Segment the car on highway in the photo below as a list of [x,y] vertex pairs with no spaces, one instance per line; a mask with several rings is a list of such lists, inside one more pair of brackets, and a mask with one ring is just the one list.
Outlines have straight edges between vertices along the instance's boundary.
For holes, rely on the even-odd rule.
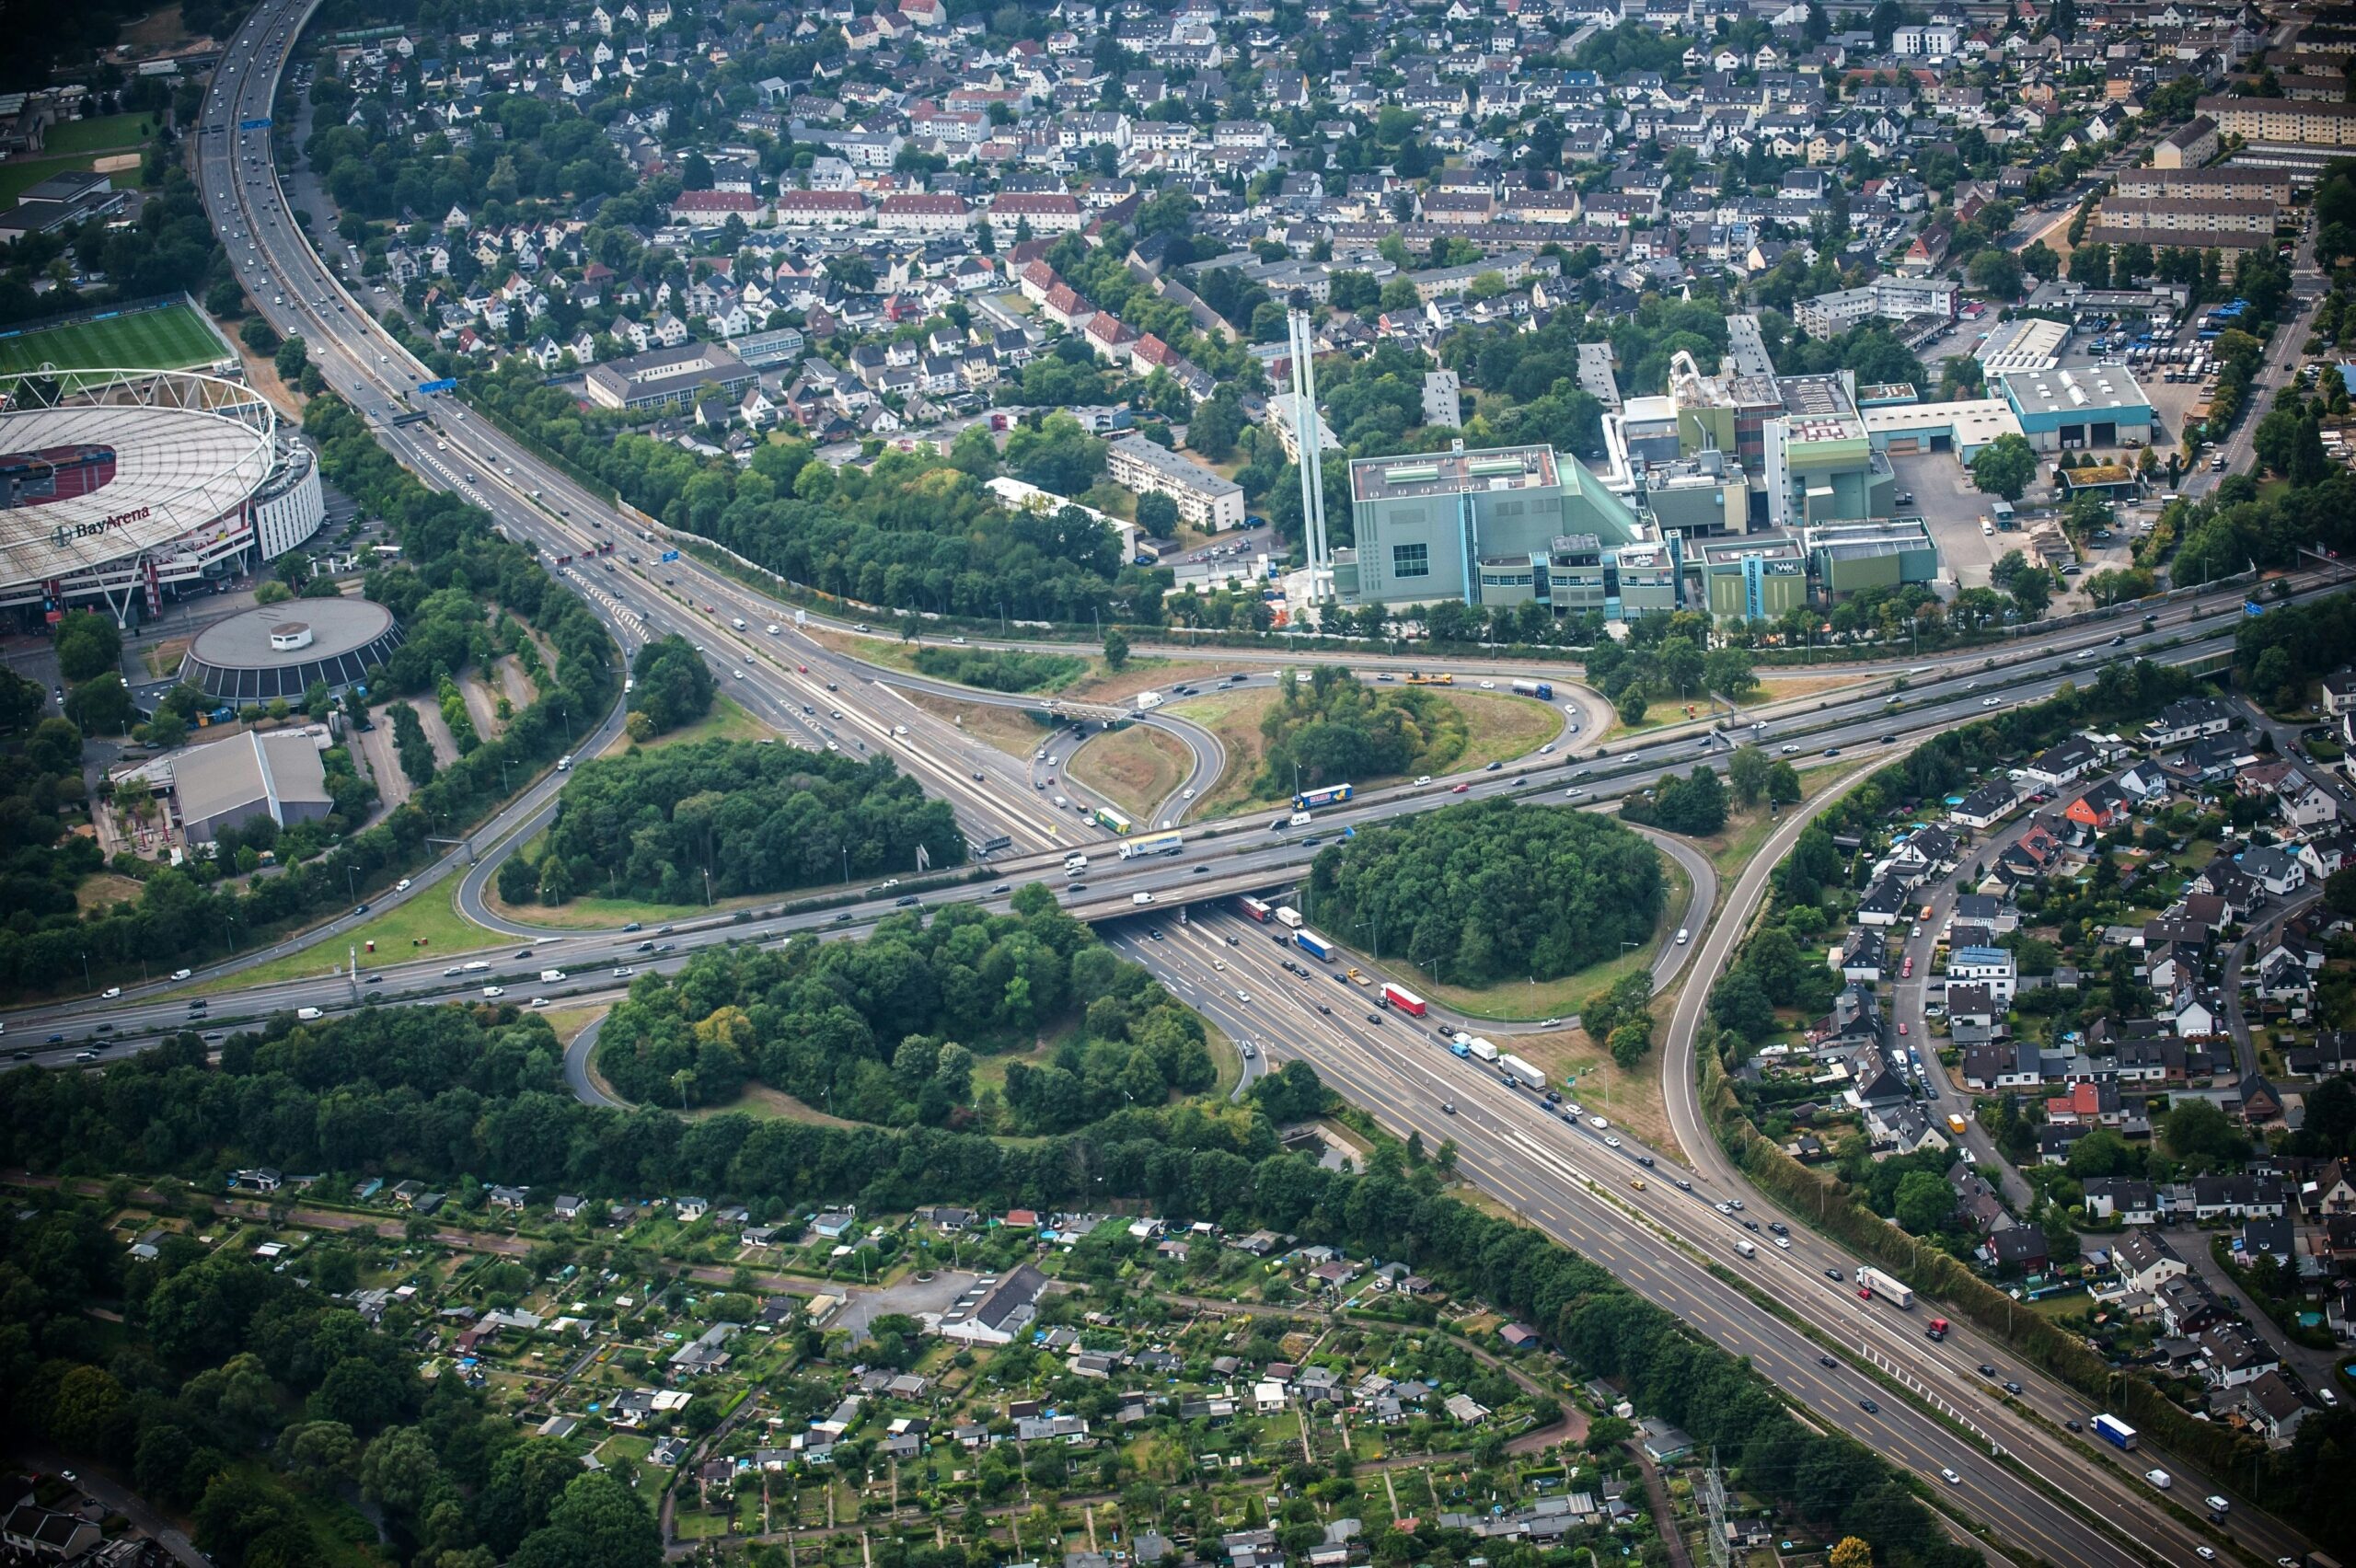
[[2001,705],[2001,698],[1991,696],[1982,699],[1981,706],[1984,709],[1992,709]]
[[1870,1398],[1861,1398],[1858,1402],[1860,1409],[1868,1413],[1878,1413],[1878,1404]]
[[1461,781],[1453,786],[1449,791],[1452,794],[1463,793],[1469,791],[1470,783]]
[[1961,1478],[1958,1472],[1951,1468],[1942,1468],[1940,1473],[1942,1478],[1948,1485],[1960,1485]]
[[1440,1107],[1442,1113],[1452,1116],[1456,1113],[1456,1106],[1452,1101],[1442,1101]]
[[1782,755],[1795,755],[1801,749],[1795,744],[1785,744],[1779,749]]
[[1236,1000],[1240,1003],[1250,1004],[1253,999],[1249,993],[1239,988],[1234,992]]

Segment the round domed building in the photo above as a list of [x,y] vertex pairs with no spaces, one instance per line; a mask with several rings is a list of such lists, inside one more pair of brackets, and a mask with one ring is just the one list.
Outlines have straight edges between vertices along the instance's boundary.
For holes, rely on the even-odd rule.
[[398,623],[388,609],[369,600],[341,597],[294,600],[250,610],[207,627],[195,638],[183,660],[179,679],[229,705],[264,703],[281,698],[298,704],[314,684],[322,682],[338,692],[364,679],[367,669],[384,664],[403,641]]

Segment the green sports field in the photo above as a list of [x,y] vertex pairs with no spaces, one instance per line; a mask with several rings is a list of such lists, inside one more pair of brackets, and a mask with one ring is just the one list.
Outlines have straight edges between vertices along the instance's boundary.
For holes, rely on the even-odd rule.
[[220,340],[193,309],[184,304],[132,316],[68,324],[0,337],[0,373],[30,370],[48,363],[63,368],[179,369],[208,364],[227,355]]

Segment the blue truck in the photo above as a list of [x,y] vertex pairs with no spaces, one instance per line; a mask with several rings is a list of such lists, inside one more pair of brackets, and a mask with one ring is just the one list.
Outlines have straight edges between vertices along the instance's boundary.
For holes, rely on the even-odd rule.
[[1321,962],[1330,963],[1333,960],[1333,948],[1330,942],[1305,928],[1294,930],[1293,940],[1297,948]]

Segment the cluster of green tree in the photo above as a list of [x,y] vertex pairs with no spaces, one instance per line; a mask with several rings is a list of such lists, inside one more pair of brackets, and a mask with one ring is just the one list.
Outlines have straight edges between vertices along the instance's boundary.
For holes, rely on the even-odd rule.
[[1062,688],[1087,673],[1087,663],[1081,659],[1060,654],[950,647],[930,644],[916,649],[911,660],[919,674],[984,689],[1006,692],[1050,692]]
[[1327,928],[1362,934],[1376,949],[1401,955],[1450,984],[1477,986],[1506,980],[1553,979],[1619,955],[1623,944],[1648,940],[1662,906],[1666,890],[1657,852],[1638,835],[1595,814],[1496,800],[1415,815],[1407,824],[1363,826],[1351,841],[1322,849],[1312,867],[1310,898]]
[[1673,772],[1664,773],[1655,786],[1623,799],[1620,813],[1625,820],[1691,836],[1703,836],[1721,831],[1727,820],[1727,800],[1725,783],[1710,766],[1699,763],[1682,778]]
[[919,847],[936,869],[963,863],[966,846],[948,803],[926,800],[919,786],[880,753],[865,759],[754,742],[713,740],[627,752],[576,767],[538,857],[521,871],[502,866],[499,892],[511,902],[533,896],[552,905],[586,894],[638,897],[673,904],[778,892],[914,868]]
[[[840,1116],[883,1124],[1045,1134],[1069,1131],[1126,1102],[1149,1106],[1208,1087],[1215,1075],[1201,1026],[1141,968],[1123,962],[1034,883],[1017,894],[1015,914],[993,916],[970,904],[949,905],[928,926],[916,916],[895,917],[863,941],[825,942],[803,937],[781,950],[706,950],[676,976],[641,975],[608,1020],[598,1044],[598,1068],[623,1095],[654,1105],[727,1103],[753,1078]],[[976,1055],[1033,1051],[1042,1031],[1070,1023],[1048,1064],[1011,1063],[1004,1093],[972,1090]]]
[[75,887],[105,862],[94,836],[67,833],[68,820],[82,813],[88,789],[80,766],[84,734],[69,719],[42,716],[48,694],[38,685],[8,670],[0,670],[0,899],[11,913],[11,925],[33,925],[73,918],[76,909]]
[[[1183,303],[1159,294],[1125,263],[1130,246],[1126,236],[1118,231],[1087,241],[1076,233],[1066,234],[1048,248],[1045,259],[1068,283],[1097,308],[1109,311],[1141,333],[1151,333],[1214,375],[1223,378],[1242,375],[1251,362],[1243,342],[1230,337],[1210,338],[1202,333]],[[1156,224],[1182,221],[1195,202],[1185,192],[1173,189],[1153,198],[1161,212],[1150,214]],[[1147,233],[1142,223],[1149,214],[1140,212],[1140,235]],[[1251,325],[1248,313],[1241,326]]]
[[[119,229],[106,216],[47,236],[29,236],[9,246],[0,278],[0,324],[17,322],[115,301],[185,293],[210,300],[214,290],[226,286],[232,303],[240,297],[194,185],[168,151],[173,137],[167,130],[154,145],[141,181],[151,189],[135,219]],[[51,286],[67,256],[87,276],[104,276],[106,284],[79,290],[69,285]]]
[[320,110],[304,153],[340,212],[364,219],[394,220],[407,213],[441,215],[456,205],[480,223],[499,224],[544,203],[565,203],[630,191],[639,182],[615,144],[571,103],[522,96],[487,105],[484,126],[497,125],[496,140],[481,132],[463,149],[438,134],[419,142],[388,133],[388,101],[375,94],[358,99],[360,124],[348,121],[354,99],[349,87],[324,72],[313,86],[313,102]]
[[2356,601],[2341,594],[2300,603],[2270,605],[2262,616],[2244,618],[2236,630],[2234,666],[2236,684],[2270,707],[2288,711],[2303,707],[2312,683],[2347,663],[2347,650],[2356,647]]
[[1253,780],[1254,799],[1282,799],[1303,788],[1449,769],[1469,744],[1469,722],[1462,709],[1429,690],[1365,686],[1338,665],[1319,665],[1305,680],[1290,670],[1260,725],[1266,745],[1263,768]]
[[1763,801],[1775,806],[1796,803],[1802,796],[1797,772],[1787,760],[1771,758],[1755,744],[1738,747],[1728,760],[1727,784],[1736,803],[1744,809],[1754,809]]
[[2171,506],[2162,520],[2178,537],[2171,567],[2171,582],[2177,586],[2196,585],[2251,569],[2292,569],[2303,563],[2302,548],[2333,550],[2345,558],[2356,548],[2356,477],[2341,469],[2310,486],[2280,488],[2262,496],[2249,475],[2231,475],[2205,498]]
[[1463,385],[1491,395],[1489,405],[1474,415],[1464,432],[1468,444],[1484,446],[1544,442],[1563,452],[1588,457],[1600,449],[1601,404],[1580,387],[1577,375],[1578,330],[1570,319],[1576,312],[1558,312],[1540,329],[1528,333],[1507,327],[1462,329],[1450,334],[1440,346],[1443,363],[1457,371]]
[[[1887,322],[1877,320],[1863,323],[1831,339],[1818,340],[1796,332],[1771,342],[1771,354],[1780,375],[1825,375],[1845,370],[1854,373],[1858,384],[1906,383],[1919,387],[1927,385],[1927,376],[1920,359],[1899,340]],[[1762,329],[1771,323],[1762,316]]]
[[2321,438],[2322,421],[2334,414],[2336,403],[2344,409],[2349,395],[2336,376],[2332,393],[2305,398],[2291,386],[2281,389],[2272,409],[2261,419],[2253,434],[2253,451],[2261,466],[2299,488],[2316,484],[2339,467],[2327,454]]
[[[1114,533],[1072,507],[1051,513],[1007,510],[965,469],[929,454],[886,454],[868,467],[829,466],[799,443],[768,444],[741,474],[732,461],[699,458],[667,442],[618,432],[614,421],[584,413],[572,398],[513,369],[483,381],[474,391],[502,417],[664,524],[707,537],[799,585],[863,604],[989,619],[1013,617],[1085,622],[1096,614],[1136,622],[1155,620],[1170,573],[1123,562]],[[1045,421],[1010,465],[1034,482],[1091,483],[1102,467],[1101,444],[1060,414]]]
[[1586,999],[1578,1021],[1592,1039],[1605,1045],[1623,1070],[1633,1069],[1650,1050],[1656,1020],[1651,1010],[1653,974],[1648,966],[1634,970]]
[[[371,596],[422,612],[396,661],[405,661],[422,635],[436,648],[449,647],[435,606],[464,603],[479,627],[484,603],[495,601],[531,625],[558,652],[560,672],[499,736],[438,773],[382,823],[350,835],[323,856],[237,888],[218,885],[214,870],[161,867],[148,876],[139,896],[78,919],[71,908],[10,923],[0,934],[0,991],[21,993],[56,990],[99,971],[223,952],[344,903],[352,879],[364,886],[423,857],[436,823],[466,823],[507,794],[502,767],[532,771],[569,748],[576,725],[586,727],[613,698],[618,682],[613,646],[603,626],[580,600],[556,587],[530,553],[493,532],[484,513],[445,494],[428,490],[378,446],[364,421],[337,398],[320,398],[306,409],[306,429],[328,478],[368,512],[386,518],[403,546],[404,567],[370,577]],[[445,668],[437,662],[408,662],[401,672],[421,689]],[[403,689],[389,667],[370,683],[378,690]],[[21,832],[38,827],[29,814],[18,819]],[[474,657],[471,636],[456,644]]]
[[710,713],[716,692],[716,681],[702,656],[686,638],[675,633],[647,642],[634,658],[631,672],[632,688],[628,697],[629,731],[634,740],[643,741],[699,721]]
[[2016,502],[2037,478],[2038,461],[2035,448],[2022,436],[2007,432],[1982,446],[1974,455],[1969,467],[1975,487],[1983,492],[1998,495],[2010,502]]
[[[358,1258],[350,1249],[326,1242],[306,1253],[302,1278],[238,1254],[213,1251],[185,1233],[166,1234],[152,1262],[133,1260],[108,1234],[98,1205],[65,1201],[11,1208],[0,1233],[0,1418],[130,1477],[147,1503],[188,1518],[209,1560],[245,1568],[294,1568],[348,1556],[350,1539],[375,1540],[376,1528],[343,1498],[353,1490],[381,1510],[398,1551],[449,1566],[654,1568],[662,1555],[654,1517],[628,1486],[628,1466],[586,1475],[568,1445],[532,1436],[456,1377],[426,1383],[403,1334],[428,1327],[422,1314],[397,1302],[377,1328],[333,1295],[359,1283]],[[90,1314],[100,1309],[121,1325],[113,1334],[93,1333]]]
[[1738,646],[1708,647],[1711,628],[1707,616],[1693,611],[1639,618],[1625,642],[1598,636],[1588,657],[1587,675],[1630,725],[1642,722],[1652,699],[1690,700],[1711,694],[1738,702],[1760,687],[1750,651]]

